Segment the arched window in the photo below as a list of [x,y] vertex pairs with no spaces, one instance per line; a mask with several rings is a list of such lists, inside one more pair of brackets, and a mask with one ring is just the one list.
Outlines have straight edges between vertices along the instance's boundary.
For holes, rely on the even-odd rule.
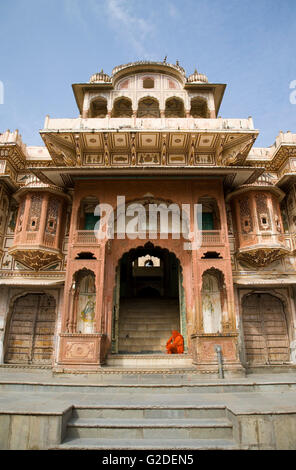
[[96,223],[100,220],[100,216],[94,214],[96,206],[100,203],[97,198],[93,196],[89,196],[81,200],[78,215],[78,222],[77,224],[78,230],[90,230],[88,231],[94,230]]
[[185,116],[184,103],[180,98],[172,97],[166,100],[165,115],[166,118],[184,118]]
[[198,200],[198,204],[202,204],[202,221],[200,229],[204,231],[213,230],[220,230],[221,227],[219,210],[216,199],[210,197],[204,196]]
[[91,102],[89,116],[91,118],[105,118],[107,114],[107,103],[106,99],[105,99],[101,97],[95,99]]
[[132,104],[131,100],[125,97],[120,97],[114,101],[112,113],[112,117],[117,118],[126,118],[131,117],[133,113],[132,108]]
[[191,99],[191,106],[190,115],[194,118],[208,118],[209,116],[209,112],[207,103],[206,99],[198,97]]
[[160,116],[159,104],[157,100],[154,98],[150,97],[146,97],[146,98],[141,99],[138,104],[138,108],[137,115],[138,118],[159,118]]
[[204,272],[202,278],[202,307],[203,329],[205,333],[222,333],[222,313],[225,307],[226,296],[223,276],[222,272],[213,268]]

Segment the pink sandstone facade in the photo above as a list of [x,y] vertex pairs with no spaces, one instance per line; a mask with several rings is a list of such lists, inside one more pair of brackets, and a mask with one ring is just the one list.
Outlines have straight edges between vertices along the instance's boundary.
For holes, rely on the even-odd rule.
[[[60,371],[93,371],[103,367],[134,365],[138,367],[165,367],[165,343],[174,327],[183,333],[186,349],[182,358],[170,357],[170,365],[191,366],[203,372],[217,372],[216,345],[221,346],[225,370],[241,373],[255,367],[286,367],[296,363],[295,313],[296,263],[296,134],[281,132],[272,147],[258,148],[253,146],[258,134],[251,119],[225,119],[217,116],[226,85],[209,83],[205,75],[195,72],[187,77],[182,67],[164,62],[137,62],[115,67],[110,77],[102,71],[92,76],[89,83],[72,85],[80,115],[77,119],[52,119],[47,116],[41,133],[45,146],[33,147],[25,145],[17,131],[0,133],[0,232],[1,254],[0,277],[0,361],[9,365],[46,365]],[[98,239],[94,233],[94,226],[104,214],[93,213],[97,204],[109,204],[117,214],[117,196],[125,196],[127,211],[135,203],[141,203],[145,210],[154,204],[173,204],[180,209],[185,203],[189,208],[187,232],[193,232],[195,204],[202,204],[201,245],[195,249],[185,249],[186,234],[175,237],[171,218],[167,238],[161,237],[159,220],[149,233],[137,226],[136,237],[119,237],[118,219],[114,219],[115,236]]]

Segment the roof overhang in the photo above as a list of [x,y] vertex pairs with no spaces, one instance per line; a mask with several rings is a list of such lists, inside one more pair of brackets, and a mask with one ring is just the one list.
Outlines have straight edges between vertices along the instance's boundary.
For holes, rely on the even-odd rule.
[[101,91],[104,92],[107,90],[109,91],[113,89],[113,87],[112,83],[82,83],[78,84],[72,84],[72,87],[74,95],[80,114],[82,114],[83,108],[83,104],[84,96],[86,92],[97,92]]
[[64,187],[72,187],[77,180],[112,179],[134,179],[132,178],[142,179],[205,179],[209,180],[218,178],[223,180],[224,186],[229,189],[237,187],[249,181],[254,181],[264,172],[264,168],[238,167],[210,167],[194,168],[186,167],[182,168],[178,167],[151,167],[147,166],[142,168],[136,167],[130,167],[124,168],[120,167],[104,168],[88,168],[74,167],[70,168],[50,167],[36,170],[36,168],[30,169],[41,179],[47,178],[46,180],[57,186]]
[[186,83],[185,87],[184,88],[191,91],[197,91],[195,92],[203,91],[201,92],[208,91],[213,92],[216,116],[218,114],[221,104],[225,91],[227,85],[225,84],[199,83],[201,84],[191,83]]

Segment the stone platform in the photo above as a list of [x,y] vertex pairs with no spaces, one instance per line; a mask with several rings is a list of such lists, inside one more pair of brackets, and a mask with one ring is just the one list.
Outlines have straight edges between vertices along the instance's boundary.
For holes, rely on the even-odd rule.
[[55,374],[49,369],[10,367],[0,367],[0,449],[221,449],[296,449],[296,375],[291,373],[250,375],[243,378],[223,380],[189,373],[147,374],[133,374],[127,369],[120,372],[88,374]]

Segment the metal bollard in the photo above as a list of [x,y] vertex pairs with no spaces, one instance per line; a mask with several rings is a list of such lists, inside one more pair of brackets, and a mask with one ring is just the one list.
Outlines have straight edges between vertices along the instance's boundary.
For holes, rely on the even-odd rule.
[[220,345],[215,345],[215,350],[217,354],[218,364],[218,374],[219,378],[224,379],[223,361],[222,354],[222,349]]

